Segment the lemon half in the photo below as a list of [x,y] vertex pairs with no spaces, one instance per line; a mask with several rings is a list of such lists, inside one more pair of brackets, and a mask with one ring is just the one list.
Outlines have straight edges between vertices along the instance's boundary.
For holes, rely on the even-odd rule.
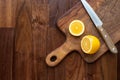
[[82,33],[83,35],[83,33],[85,29],[84,23],[82,21],[78,20],[74,20],[70,23],[69,27],[69,31],[71,35],[76,36],[80,36]]
[[100,46],[100,42],[98,38],[94,36],[91,35],[87,35],[83,37],[81,41],[81,47],[83,52],[89,54],[93,54],[97,52],[99,50]]

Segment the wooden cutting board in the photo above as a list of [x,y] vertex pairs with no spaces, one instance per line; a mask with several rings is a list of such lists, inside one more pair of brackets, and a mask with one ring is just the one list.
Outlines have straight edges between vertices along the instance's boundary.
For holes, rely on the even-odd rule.
[[[57,22],[59,29],[65,34],[66,38],[66,39],[65,43],[58,48],[53,51],[48,55],[46,59],[46,63],[50,66],[55,66],[60,62],[62,61],[64,57],[70,53],[70,52],[75,50],[78,51],[86,62],[91,63],[95,61],[107,51],[108,49],[104,41],[101,36],[98,32],[91,20],[89,16],[85,10],[81,2],[80,2],[77,4],[62,16]],[[106,0],[108,1],[102,0],[96,0],[93,2],[92,0],[88,0],[88,2],[93,8],[101,19],[102,19],[103,23],[103,26],[106,30],[112,39],[114,43],[117,43],[120,39],[120,17],[119,19],[120,13],[120,8],[116,2],[111,0]],[[101,45],[101,46],[98,52],[92,55],[89,55],[82,52],[80,45],[81,38],[86,35],[88,35],[88,34],[96,36],[100,39]],[[85,25],[85,30],[84,34],[79,37],[75,37],[70,34],[68,29],[71,21],[76,20],[76,19],[81,20]]]

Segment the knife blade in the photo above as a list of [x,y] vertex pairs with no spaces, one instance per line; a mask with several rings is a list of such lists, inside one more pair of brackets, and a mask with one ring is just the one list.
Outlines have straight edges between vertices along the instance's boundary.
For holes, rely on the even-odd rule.
[[98,16],[93,9],[88,3],[86,0],[81,0],[82,3],[87,12],[95,25],[98,30],[103,38],[110,51],[113,53],[118,53],[118,51],[111,38],[104,28],[102,27],[103,23],[99,17]]

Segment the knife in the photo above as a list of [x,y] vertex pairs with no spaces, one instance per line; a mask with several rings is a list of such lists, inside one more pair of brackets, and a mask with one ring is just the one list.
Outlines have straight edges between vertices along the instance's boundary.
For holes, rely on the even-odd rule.
[[81,0],[82,3],[87,12],[95,25],[98,30],[103,38],[110,51],[113,53],[118,53],[118,51],[112,40],[109,35],[103,27],[102,28],[103,23],[97,15],[93,9],[88,3],[86,0]]

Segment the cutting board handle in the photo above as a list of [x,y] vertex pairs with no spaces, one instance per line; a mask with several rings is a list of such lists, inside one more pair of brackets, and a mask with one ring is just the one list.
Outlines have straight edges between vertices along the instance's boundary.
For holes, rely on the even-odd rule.
[[46,63],[49,64],[47,65],[52,67],[55,66],[63,60],[66,55],[70,53],[73,49],[70,42],[68,41],[65,42],[65,43],[58,48],[54,50],[54,51],[49,54],[48,55],[46,58]]

